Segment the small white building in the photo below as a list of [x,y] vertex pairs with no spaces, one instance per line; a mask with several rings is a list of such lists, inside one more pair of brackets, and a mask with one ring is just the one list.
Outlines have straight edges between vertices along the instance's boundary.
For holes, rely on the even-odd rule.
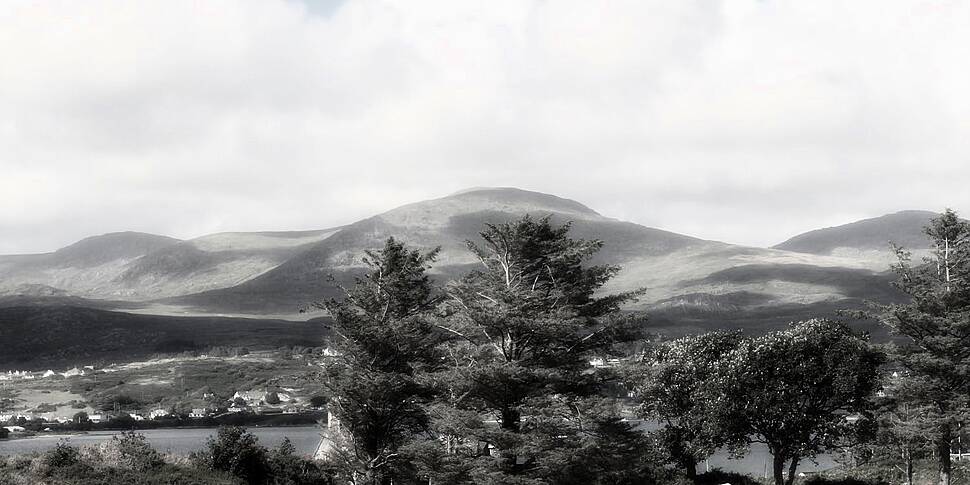
[[105,420],[104,419],[104,415],[100,414],[94,414],[88,416],[89,421],[93,423],[100,423]]
[[68,378],[77,376],[81,376],[85,375],[85,374],[84,370],[75,367],[61,374],[63,377]]
[[209,416],[209,410],[206,408],[193,408],[189,415],[190,418],[203,418]]
[[146,418],[142,415],[135,413],[129,413],[129,416],[136,421],[145,421]]
[[172,413],[164,409],[155,409],[150,412],[149,417],[151,419],[157,419],[168,416]]

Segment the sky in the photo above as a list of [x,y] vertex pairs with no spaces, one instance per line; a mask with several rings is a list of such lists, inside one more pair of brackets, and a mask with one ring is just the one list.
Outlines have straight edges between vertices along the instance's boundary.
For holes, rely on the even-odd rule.
[[805,231],[906,209],[970,208],[970,2],[858,0],[593,1],[169,0],[134,2],[127,0],[0,1],[0,254],[50,251],[90,235],[131,230],[188,238],[221,231],[316,229],[346,224],[398,206],[476,186],[512,186],[575,199],[608,216],[704,238],[758,246],[772,245]]

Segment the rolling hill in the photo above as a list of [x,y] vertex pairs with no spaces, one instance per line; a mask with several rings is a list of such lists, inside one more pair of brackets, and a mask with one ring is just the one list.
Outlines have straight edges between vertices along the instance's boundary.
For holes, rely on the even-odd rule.
[[820,229],[801,234],[775,246],[775,249],[802,253],[850,258],[863,262],[870,268],[879,269],[885,268],[894,258],[889,244],[895,244],[919,254],[925,253],[929,246],[929,241],[922,230],[936,214],[928,211],[908,210],[833,227]]
[[782,326],[791,320],[808,316],[830,316],[840,308],[859,308],[866,300],[895,301],[901,297],[889,286],[887,241],[892,240],[910,247],[921,248],[921,227],[933,215],[927,212],[909,211],[799,235],[773,248],[756,248],[705,240],[606,217],[576,201],[514,188],[477,188],[430,200],[410,204],[339,228],[298,232],[223,233],[182,241],[156,236],[128,233],[94,237],[52,254],[0,257],[0,292],[8,294],[7,300],[24,302],[25,295],[50,307],[54,302],[144,313],[179,313],[203,315],[247,315],[262,318],[294,318],[306,304],[335,294],[329,275],[344,282],[363,271],[362,252],[379,247],[391,235],[420,248],[442,247],[433,272],[441,283],[462,274],[476,263],[464,242],[477,239],[483,224],[500,222],[526,214],[551,217],[557,223],[571,222],[573,237],[602,239],[605,245],[595,262],[621,265],[622,270],[605,291],[646,290],[642,299],[630,308],[651,312],[653,325],[674,332],[701,328]]

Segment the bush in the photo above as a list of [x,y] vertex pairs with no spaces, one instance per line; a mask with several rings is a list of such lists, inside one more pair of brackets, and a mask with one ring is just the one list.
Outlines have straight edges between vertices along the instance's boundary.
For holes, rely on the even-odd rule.
[[42,460],[43,464],[52,468],[57,468],[73,466],[80,462],[78,449],[68,444],[64,441],[59,441],[55,446],[44,453]]
[[876,481],[859,479],[851,477],[837,478],[833,478],[821,476],[816,476],[808,478],[804,481],[804,485],[888,485],[888,483],[880,480]]
[[250,484],[261,484],[266,480],[269,468],[266,449],[258,445],[256,436],[237,426],[220,427],[215,438],[209,438],[206,449],[193,455],[194,460],[200,467],[218,471],[223,471],[241,479]]
[[759,485],[759,482],[747,475],[725,471],[715,468],[715,469],[698,475],[694,480],[696,485],[718,485],[728,483],[735,485]]
[[0,439],[4,439],[9,437],[9,430],[8,430],[4,427],[0,427]]
[[146,471],[161,467],[164,463],[162,456],[148,442],[144,435],[128,432],[124,432],[119,436],[112,437],[111,441],[102,443],[99,447],[102,463],[107,466],[138,471]]

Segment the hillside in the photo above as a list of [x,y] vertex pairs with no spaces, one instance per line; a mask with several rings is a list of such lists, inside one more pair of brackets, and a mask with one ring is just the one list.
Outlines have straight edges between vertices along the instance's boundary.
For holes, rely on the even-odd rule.
[[323,324],[317,321],[296,323],[273,320],[239,319],[208,317],[182,318],[132,314],[69,306],[14,306],[0,308],[0,341],[3,345],[0,355],[0,368],[40,370],[45,367],[97,365],[150,357],[154,354],[194,350],[203,351],[213,346],[245,346],[254,349],[274,348],[281,346],[319,346],[325,337]]
[[100,297],[110,291],[111,281],[122,273],[130,263],[148,254],[179,243],[178,239],[158,235],[134,232],[119,232],[90,237],[51,253],[30,255],[0,256],[0,294],[19,294],[41,291],[52,293],[61,292],[76,295],[95,295]]
[[327,277],[332,274],[339,280],[346,280],[364,269],[361,257],[365,249],[379,248],[387,238],[392,236],[417,247],[428,249],[440,246],[442,251],[433,271],[442,281],[457,276],[477,263],[464,242],[478,239],[478,233],[486,222],[502,222],[528,213],[537,217],[550,216],[557,223],[573,222],[574,237],[602,239],[606,245],[598,257],[601,262],[620,263],[636,258],[665,256],[677,252],[724,245],[604,217],[577,202],[543,194],[516,189],[499,188],[467,191],[438,199],[411,204],[347,226],[332,236],[267,273],[236,287],[179,298],[172,301],[199,307],[257,312],[295,311],[307,303],[332,294],[333,288]]
[[47,295],[76,296],[95,299],[143,301],[228,287],[242,283],[277,266],[311,245],[331,236],[337,229],[310,231],[237,233],[220,233],[183,241],[162,236],[137,233],[117,233],[91,237],[52,253],[34,255],[0,256],[0,295]]
[[7,301],[52,306],[67,304],[161,315],[248,315],[260,318],[307,319],[297,313],[309,303],[335,294],[331,276],[345,283],[364,270],[362,255],[393,236],[421,249],[442,248],[432,273],[442,283],[463,274],[477,263],[464,242],[478,240],[483,224],[501,222],[526,214],[551,217],[555,223],[571,222],[573,237],[604,240],[604,247],[593,262],[621,265],[622,270],[604,291],[646,290],[641,300],[629,308],[652,312],[654,326],[669,331],[698,326],[707,328],[779,326],[804,315],[833,316],[836,309],[859,308],[868,300],[888,302],[900,299],[885,273],[891,255],[884,248],[888,240],[920,248],[921,229],[932,213],[909,211],[803,234],[768,250],[709,241],[609,218],[578,202],[556,196],[512,188],[476,188],[435,199],[414,203],[335,229],[294,232],[220,233],[184,241],[133,233],[94,237],[49,255],[0,257],[0,293]]
[[892,258],[890,242],[918,252],[927,249],[929,241],[921,230],[937,214],[927,211],[904,211],[833,227],[815,230],[795,236],[788,240],[775,246],[775,249],[811,254],[848,257],[866,261],[872,266],[884,268]]

